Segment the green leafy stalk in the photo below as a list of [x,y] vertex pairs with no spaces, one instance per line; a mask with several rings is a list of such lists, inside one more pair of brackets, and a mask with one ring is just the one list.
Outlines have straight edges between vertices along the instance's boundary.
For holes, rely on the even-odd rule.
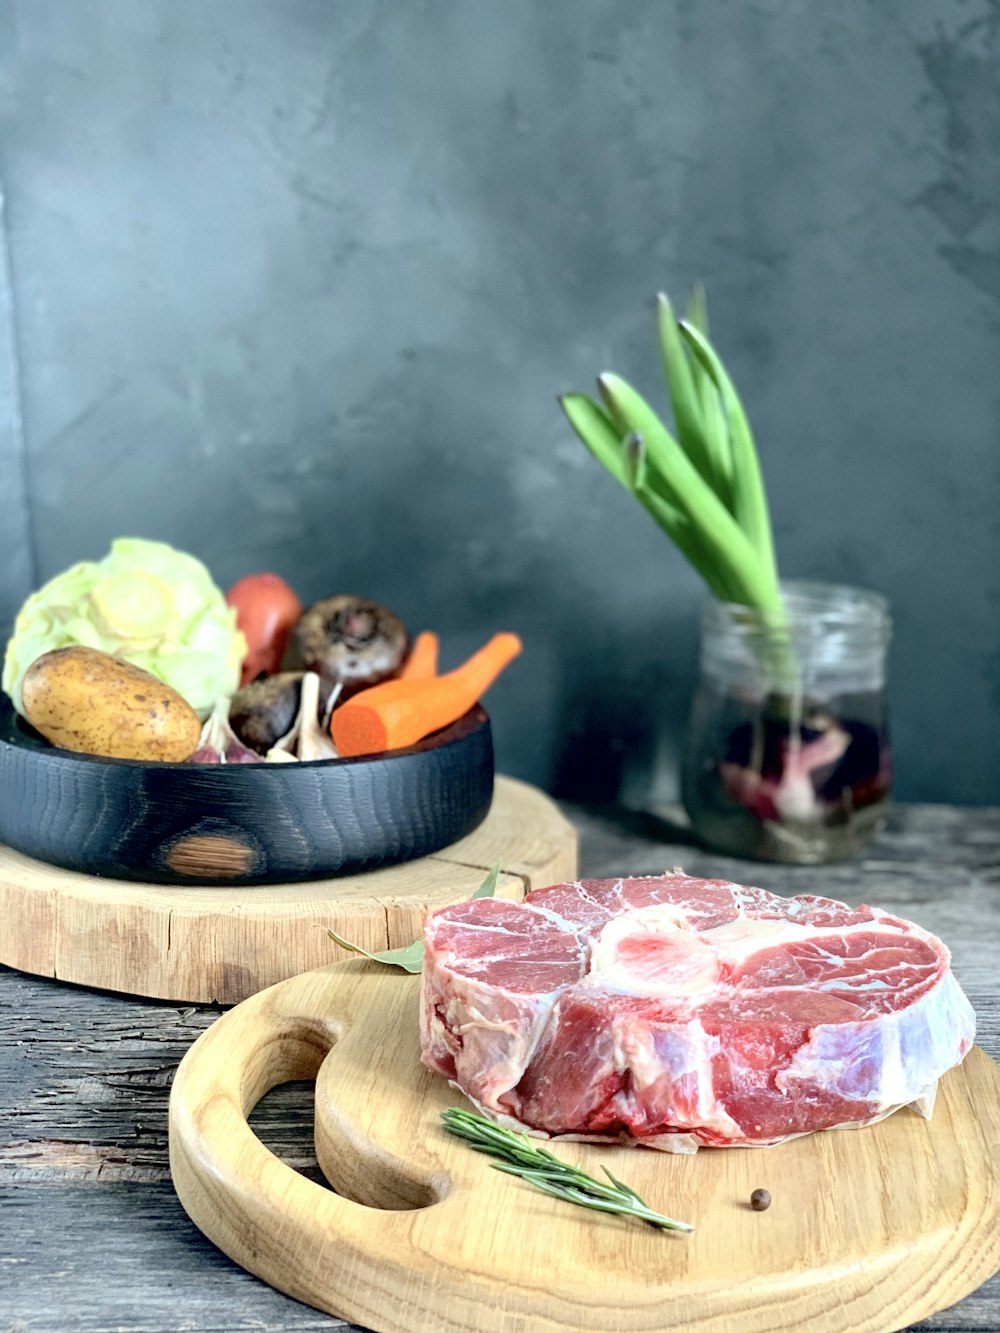
[[689,361],[669,299],[662,292],[658,298],[658,324],[664,365],[679,441],[702,477],[726,506],[731,509],[731,487],[732,467],[728,440],[719,411],[718,394],[713,385],[705,385],[703,369],[695,358]]
[[705,293],[698,287],[692,293],[686,320],[677,321],[666,295],[658,300],[658,327],[677,436],[676,440],[650,405],[625,380],[614,374],[602,374],[597,381],[603,405],[582,394],[568,394],[560,400],[571,425],[596,458],[645,508],[704,579],[715,597],[756,608],[777,625],[784,621],[766,494],[750,427],[732,381],[708,339]]
[[494,1169],[519,1177],[550,1196],[590,1209],[642,1221],[657,1229],[691,1233],[695,1229],[689,1224],[671,1218],[650,1208],[635,1191],[603,1168],[608,1183],[587,1174],[579,1167],[565,1163],[524,1135],[499,1125],[475,1113],[452,1107],[440,1114],[446,1131],[469,1143],[474,1150],[497,1158]]
[[629,472],[632,493],[694,567],[699,570],[714,595],[722,601],[739,601],[742,589],[725,564],[714,562],[684,511],[673,504],[654,488],[650,481],[645,444],[640,434],[633,434],[625,441],[630,468]]
[[627,432],[622,430],[602,407],[584,393],[569,393],[561,397],[560,403],[568,419],[581,440],[597,460],[627,490],[631,489],[625,458],[625,439]]
[[[567,394],[561,401],[571,425],[599,462],[635,497],[704,580],[712,595],[720,601],[745,605],[758,613],[762,630],[752,644],[767,686],[770,716],[794,721],[801,704],[801,673],[781,596],[767,496],[751,429],[734,384],[709,339],[705,292],[698,286],[691,292],[686,319],[678,321],[666,296],[659,296],[657,317],[660,343],[677,437],[673,437],[652,407],[620,376],[605,373],[597,379],[603,406],[582,394]],[[755,747],[764,744],[764,721],[757,719]]]
[[718,569],[714,567],[686,513],[665,497],[666,485],[661,482],[657,491],[650,482],[644,441],[640,435],[633,433],[624,435],[609,413],[585,394],[566,394],[561,400],[564,411],[583,442],[599,462],[638,500],[691,563],[703,574],[716,596],[726,600],[739,596],[740,589]]
[[613,374],[603,374],[599,380],[606,399],[614,403],[617,414],[632,432],[644,439],[651,483],[654,489],[662,489],[662,496],[684,513],[697,535],[705,558],[697,567],[704,577],[706,567],[724,567],[732,584],[742,592],[739,600],[766,610],[779,610],[780,598],[775,573],[763,564],[748,538],[718,496],[704,480],[646,401],[625,381]]
[[759,654],[763,669],[779,695],[794,697],[799,687],[799,671],[782,604],[767,497],[752,432],[733,382],[710,342],[705,294],[699,286],[692,291],[685,320],[677,320],[666,296],[658,299],[659,336],[676,430],[676,440],[651,406],[626,381],[614,374],[602,374],[597,381],[603,405],[583,394],[568,394],[560,400],[571,425],[592,454],[645,509],[704,580],[715,599],[748,606],[760,613],[764,628]]
[[[328,927],[326,932],[332,940],[344,949],[364,956],[375,962],[397,967],[411,974],[419,974],[422,970],[424,946],[423,939],[419,938],[410,945],[384,951],[372,952],[346,939]],[[470,900],[495,896],[500,867],[496,863],[479,886],[470,896]]]
[[[727,504],[732,512],[732,460],[728,432],[717,388],[698,358],[691,356],[689,365],[701,408],[702,428],[708,449],[714,461],[718,493],[727,499]],[[707,339],[709,335],[707,305],[704,287],[696,282],[690,293],[687,310],[687,320]]]
[[756,449],[748,421],[735,388],[720,359],[708,341],[693,325],[682,322],[679,329],[717,388],[726,416],[732,453],[734,514],[776,586],[777,575],[771,526],[766,494]]

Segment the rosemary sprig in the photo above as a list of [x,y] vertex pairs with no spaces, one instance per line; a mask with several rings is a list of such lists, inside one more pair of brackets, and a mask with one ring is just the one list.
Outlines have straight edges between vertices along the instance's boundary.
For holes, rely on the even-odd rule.
[[492,1164],[495,1169],[521,1178],[550,1196],[591,1209],[643,1221],[657,1229],[692,1232],[693,1226],[666,1216],[651,1209],[636,1192],[603,1168],[608,1184],[587,1174],[579,1167],[565,1163],[524,1135],[498,1125],[475,1113],[452,1107],[440,1113],[446,1131],[469,1143],[474,1150],[500,1159]]

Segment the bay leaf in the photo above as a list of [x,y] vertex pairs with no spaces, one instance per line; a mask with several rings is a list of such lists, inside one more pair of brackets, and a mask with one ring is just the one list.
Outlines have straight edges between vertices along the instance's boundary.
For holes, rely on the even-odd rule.
[[[423,939],[419,938],[409,945],[389,950],[373,952],[347,940],[328,927],[327,934],[341,947],[385,965],[397,967],[411,974],[418,974],[422,971],[423,955]],[[469,900],[495,896],[500,866],[496,863]]]

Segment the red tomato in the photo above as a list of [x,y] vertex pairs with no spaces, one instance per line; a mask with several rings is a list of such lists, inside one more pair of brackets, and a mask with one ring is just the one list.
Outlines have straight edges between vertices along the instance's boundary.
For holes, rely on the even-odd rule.
[[241,684],[246,684],[262,673],[273,674],[279,670],[289,634],[302,614],[303,606],[294,591],[279,575],[263,572],[249,575],[236,582],[226,593],[226,602],[236,610],[237,624],[247,638],[248,652],[242,668]]

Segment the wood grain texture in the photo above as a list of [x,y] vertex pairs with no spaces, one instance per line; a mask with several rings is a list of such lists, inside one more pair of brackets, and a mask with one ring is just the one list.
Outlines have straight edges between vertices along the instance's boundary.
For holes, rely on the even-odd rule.
[[[602,1166],[627,1179],[652,1205],[695,1224],[695,1235],[681,1238],[574,1209],[515,1184],[439,1129],[440,1110],[465,1100],[418,1061],[419,981],[366,962],[349,962],[297,977],[244,1002],[201,1037],[181,1064],[170,1099],[170,1156],[173,1179],[184,1207],[204,1233],[239,1263],[298,1299],[388,1333],[626,1333],[670,1328],[685,1333],[763,1333],[809,1327],[812,1333],[885,1333],[951,1304],[1000,1268],[1000,1068],[978,1049],[942,1081],[935,1113],[929,1124],[907,1110],[865,1129],[810,1135],[765,1151],[702,1151],[692,1158],[617,1147],[557,1145],[556,1153],[599,1175]],[[336,1195],[302,1178],[276,1160],[249,1128],[244,1117],[274,1084],[315,1076],[317,1158]],[[747,1200],[759,1184],[775,1199],[766,1215],[753,1213]],[[542,1246],[521,1244],[526,1226],[545,1240]]]
[[266,986],[348,954],[328,939],[327,927],[370,950],[408,944],[419,934],[427,909],[470,896],[492,864],[500,864],[499,895],[519,898],[527,889],[574,875],[576,868],[576,832],[548,797],[525,784],[500,777],[489,814],[475,831],[431,857],[358,875],[284,885],[179,887],[106,880],[51,867],[0,845],[0,962],[32,973],[137,995],[194,1002],[236,1003]]
[[243,886],[301,881],[373,870],[431,854],[472,832],[488,813],[493,789],[493,754],[490,721],[478,705],[450,726],[407,749],[370,757],[290,764],[204,765],[140,763],[73,753],[50,746],[23,724],[4,695],[0,699],[0,841],[28,856],[69,870],[129,881],[199,887],[209,882]]
[[[191,1043],[219,1014],[218,1008],[186,1007],[69,987],[0,967],[0,1328],[54,1333],[334,1333],[347,1324],[288,1298],[234,1264],[200,1234],[184,1213],[169,1182],[166,1142],[167,1101],[173,1070]],[[849,866],[803,870],[755,866],[708,856],[694,848],[669,811],[639,815],[612,808],[563,807],[580,834],[580,867],[587,874],[648,873],[681,863],[696,873],[718,872],[788,892],[832,893],[852,901],[882,902],[944,934],[979,1018],[979,1043],[995,1058],[1000,1057],[1000,997],[996,961],[1000,953],[1000,810],[900,806],[867,857]],[[273,1153],[313,1180],[321,1180],[312,1140],[312,1084],[292,1083],[269,1092],[250,1120]],[[1000,1326],[1000,1276],[951,1307],[918,1323],[911,1333],[996,1333]],[[539,1243],[526,1227],[521,1244]]]

